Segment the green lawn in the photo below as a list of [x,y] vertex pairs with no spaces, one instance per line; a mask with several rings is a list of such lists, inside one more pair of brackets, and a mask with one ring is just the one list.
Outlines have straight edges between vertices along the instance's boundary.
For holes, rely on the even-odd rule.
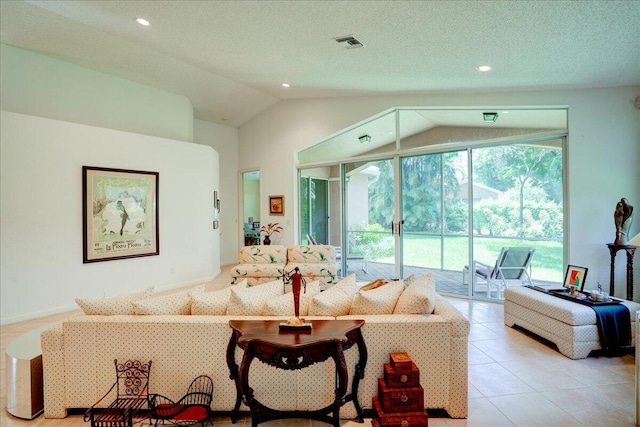
[[[536,249],[532,262],[532,278],[539,280],[562,282],[564,274],[563,267],[563,246],[561,242],[549,241],[536,241],[502,238],[487,238],[475,237],[474,242],[474,259],[489,264],[494,264],[503,246],[530,246]],[[432,268],[457,271],[462,271],[463,267],[468,264],[468,237],[445,237],[444,244],[444,263],[441,267],[441,249],[440,238],[436,236],[413,235],[405,234],[403,240],[403,259],[405,265],[410,266]],[[393,257],[385,257],[374,260],[376,261],[393,263]]]

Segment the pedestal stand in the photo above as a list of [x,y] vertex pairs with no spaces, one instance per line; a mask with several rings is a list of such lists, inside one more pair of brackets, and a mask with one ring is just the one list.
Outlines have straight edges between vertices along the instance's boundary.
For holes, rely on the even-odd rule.
[[618,251],[623,250],[626,252],[627,260],[627,264],[626,275],[627,279],[626,284],[626,299],[632,301],[633,299],[633,258],[637,247],[629,245],[618,245],[611,243],[607,245],[609,249],[611,257],[610,272],[610,290],[609,292],[610,296],[614,296],[615,262],[615,258]]

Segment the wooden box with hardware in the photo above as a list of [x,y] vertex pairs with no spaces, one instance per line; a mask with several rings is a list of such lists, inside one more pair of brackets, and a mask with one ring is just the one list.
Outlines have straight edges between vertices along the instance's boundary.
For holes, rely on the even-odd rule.
[[378,399],[383,409],[387,412],[395,413],[396,412],[419,411],[424,409],[424,391],[422,386],[414,387],[405,387],[399,388],[395,387],[391,388],[387,387],[383,379],[379,377],[378,382]]
[[409,355],[405,352],[398,352],[394,353],[390,353],[390,362],[392,367],[396,373],[401,374],[407,374],[412,372],[414,364],[412,360]]
[[377,415],[372,418],[372,427],[428,427],[428,415],[424,410],[409,412],[398,412],[394,413],[386,412],[383,410],[376,396],[372,398],[373,407]]
[[420,382],[419,371],[418,367],[412,361],[412,371],[409,373],[397,373],[390,363],[384,363],[384,379],[385,383],[389,388],[396,387],[416,387],[420,386]]

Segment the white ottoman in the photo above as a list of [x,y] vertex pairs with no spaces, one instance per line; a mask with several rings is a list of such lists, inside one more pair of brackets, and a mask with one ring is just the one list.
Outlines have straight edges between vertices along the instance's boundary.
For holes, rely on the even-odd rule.
[[[504,316],[504,324],[511,327],[516,325],[536,334],[556,344],[562,354],[572,359],[582,359],[587,357],[592,350],[601,349],[595,313],[591,307],[546,294],[526,287],[514,287],[505,289]],[[634,313],[640,309],[640,304],[626,300],[622,302],[630,311],[632,339],[632,346],[635,346],[636,324]]]

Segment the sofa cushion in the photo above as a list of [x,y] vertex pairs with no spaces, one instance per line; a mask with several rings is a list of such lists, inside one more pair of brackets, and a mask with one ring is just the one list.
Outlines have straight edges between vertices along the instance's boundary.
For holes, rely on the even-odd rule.
[[287,261],[286,257],[287,252],[285,247],[280,245],[256,245],[252,246],[246,246],[241,248],[239,252],[239,264],[285,264]]
[[90,315],[107,315],[134,314],[134,309],[131,302],[138,300],[145,299],[152,295],[154,291],[154,287],[150,287],[138,292],[109,298],[99,299],[87,299],[79,298],[75,299],[76,304],[82,309],[85,314]]
[[[210,292],[197,293],[191,294],[191,315],[225,315],[230,297],[231,292],[231,288],[228,287],[221,290]],[[244,280],[235,286],[246,287],[248,281]]]
[[334,247],[330,245],[299,245],[295,246],[287,247],[287,263],[322,263],[335,264],[335,254]]
[[[295,314],[293,297],[292,293],[286,293],[267,301],[264,306],[262,314],[266,316],[271,315],[279,315],[294,316]],[[307,316],[309,311],[309,306],[314,296],[320,292],[320,281],[314,281],[306,285],[306,291],[302,288],[300,295],[300,303],[299,312],[300,316]]]
[[142,315],[187,315],[191,314],[191,295],[198,293],[204,293],[205,285],[200,285],[188,290],[187,290],[160,296],[144,300],[140,300],[132,302],[135,314]]
[[342,280],[337,284],[325,291],[318,294],[313,298],[309,308],[309,315],[334,316],[345,315],[349,313],[352,303],[354,294],[356,290],[356,278],[354,273]]
[[276,280],[271,282],[251,287],[242,287],[236,285],[232,287],[226,313],[228,315],[262,315],[263,307],[268,300],[284,293],[284,285],[282,280]]
[[279,263],[272,264],[238,264],[232,269],[231,274],[235,277],[264,277],[277,278],[283,276],[285,264]]
[[349,314],[353,315],[360,314],[392,314],[397,301],[404,289],[404,283],[401,281],[393,281],[375,289],[367,290],[359,290],[355,295]]
[[437,293],[434,280],[432,275],[428,273],[408,284],[400,296],[393,312],[395,314],[429,314],[433,312],[436,302]]

